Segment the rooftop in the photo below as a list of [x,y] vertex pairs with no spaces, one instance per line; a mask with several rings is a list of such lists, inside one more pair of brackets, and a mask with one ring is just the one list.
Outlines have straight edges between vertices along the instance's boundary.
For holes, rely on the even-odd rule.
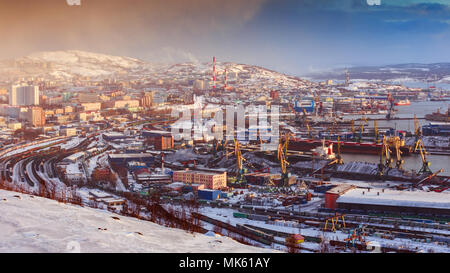
[[348,191],[337,199],[337,203],[352,203],[372,205],[397,206],[410,207],[438,208],[441,209],[450,209],[450,194],[442,192],[443,193],[416,191],[407,191],[385,190],[376,190],[372,189],[370,192],[366,189],[356,188]]
[[341,184],[327,191],[327,193],[333,194],[337,194],[340,195],[344,194],[348,191],[356,187],[354,185],[346,184]]
[[149,153],[128,153],[126,154],[109,154],[109,157],[113,159],[130,158],[140,158],[153,157],[153,155]]

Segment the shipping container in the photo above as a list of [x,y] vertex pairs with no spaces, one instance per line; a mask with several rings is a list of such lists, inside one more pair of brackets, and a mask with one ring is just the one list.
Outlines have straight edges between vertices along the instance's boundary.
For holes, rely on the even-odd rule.
[[235,212],[234,211],[233,216],[236,218],[248,218],[248,215],[243,213]]
[[198,198],[201,199],[213,201],[217,199],[220,199],[221,193],[221,191],[219,190],[213,190],[205,189],[203,190],[198,190]]
[[262,215],[250,214],[249,216],[248,214],[248,219],[252,220],[261,221],[266,221],[270,220],[270,216],[266,215]]

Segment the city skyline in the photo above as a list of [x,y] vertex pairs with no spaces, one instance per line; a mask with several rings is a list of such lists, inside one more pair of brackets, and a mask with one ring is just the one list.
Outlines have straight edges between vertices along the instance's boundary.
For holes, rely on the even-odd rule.
[[0,33],[7,41],[1,45],[0,59],[5,59],[23,56],[34,52],[75,49],[108,54],[133,57],[152,62],[205,62],[216,56],[218,60],[259,65],[282,72],[297,75],[340,67],[408,63],[433,63],[450,61],[450,53],[445,47],[450,41],[450,1],[438,0],[429,1],[411,0],[381,0],[378,6],[375,1],[357,0],[321,1],[261,0],[239,1],[141,1],[116,1],[88,0],[82,1],[80,6],[70,6],[63,0],[31,1],[0,1],[0,14],[8,23],[0,26]]

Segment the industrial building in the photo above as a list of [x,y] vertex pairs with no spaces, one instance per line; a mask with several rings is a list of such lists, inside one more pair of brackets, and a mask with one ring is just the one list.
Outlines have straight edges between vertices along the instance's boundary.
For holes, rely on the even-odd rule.
[[174,139],[170,132],[162,131],[143,131],[142,134],[146,139],[146,144],[151,145],[153,145],[156,150],[163,150],[172,149],[174,146]]
[[431,215],[450,215],[450,194],[446,193],[427,192],[419,191],[402,191],[386,189],[377,189],[355,188],[350,190],[349,190],[339,196],[336,201],[336,206],[340,209],[354,210],[401,213],[420,215],[424,214]]
[[336,186],[325,192],[325,207],[329,209],[336,209],[337,205],[336,204],[336,200],[342,195],[351,190],[355,188],[355,186],[347,184],[343,184]]
[[113,164],[117,166],[127,167],[127,164],[134,161],[147,163],[147,167],[148,166],[154,162],[154,157],[152,154],[144,153],[139,153],[137,154],[109,154],[108,156],[108,160],[110,164]]
[[128,137],[125,134],[117,132],[107,132],[102,134],[102,138],[107,141],[112,141],[125,139]]
[[175,171],[173,174],[173,181],[178,182],[182,182],[190,184],[195,183],[200,184],[204,184],[206,189],[218,189],[226,187],[227,183],[227,176],[226,172],[218,174],[219,173],[214,173],[199,171],[193,171],[187,170],[185,171]]

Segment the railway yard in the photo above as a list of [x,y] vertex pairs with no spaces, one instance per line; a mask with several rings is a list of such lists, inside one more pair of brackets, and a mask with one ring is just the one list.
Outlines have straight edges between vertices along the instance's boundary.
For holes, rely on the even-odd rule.
[[[202,143],[181,146],[163,150],[130,151],[130,142],[145,140],[145,133],[160,135],[166,123],[150,121],[127,124],[121,133],[108,128],[83,136],[61,137],[36,141],[5,149],[0,154],[2,188],[10,189],[79,205],[101,208],[170,226],[205,233],[210,231],[230,237],[244,244],[290,252],[448,252],[450,239],[450,199],[448,195],[448,178],[430,170],[414,173],[408,173],[395,166],[395,154],[391,152],[385,136],[380,148],[380,158],[393,160],[372,164],[353,162],[342,162],[340,151],[341,140],[336,141],[338,147],[330,149],[330,142],[322,141],[322,146],[310,153],[290,149],[289,142],[298,141],[286,131],[280,142],[278,151],[261,151],[257,143],[241,141]],[[362,189],[364,198],[375,192],[380,196],[393,192],[394,196],[407,192],[420,193],[413,209],[407,210],[402,202],[389,200],[377,207],[365,206],[365,202],[351,206],[342,202],[353,191]],[[196,173],[211,177],[228,174],[222,184],[205,187],[196,181],[183,181],[176,177],[180,174]],[[432,194],[442,196],[442,202],[434,201]],[[133,166],[139,162],[139,169]]]
[[[351,81],[347,73],[345,82],[311,81],[254,66],[220,62],[217,67],[224,77],[214,88],[209,85],[211,66],[215,72],[216,63],[213,57],[213,63],[177,65],[150,72],[146,69],[139,72],[114,74],[114,78],[88,78],[76,76],[66,79],[49,79],[34,77],[16,86],[14,80],[6,80],[4,95],[34,90],[33,96],[42,100],[39,104],[27,105],[0,104],[0,189],[53,199],[63,203],[89,207],[192,232],[228,236],[240,243],[283,252],[450,252],[450,160],[448,109],[449,92],[440,87],[417,88],[381,81]],[[79,55],[83,52],[69,52],[62,55]],[[225,70],[230,72],[229,87]],[[6,93],[6,85],[15,87]]]

